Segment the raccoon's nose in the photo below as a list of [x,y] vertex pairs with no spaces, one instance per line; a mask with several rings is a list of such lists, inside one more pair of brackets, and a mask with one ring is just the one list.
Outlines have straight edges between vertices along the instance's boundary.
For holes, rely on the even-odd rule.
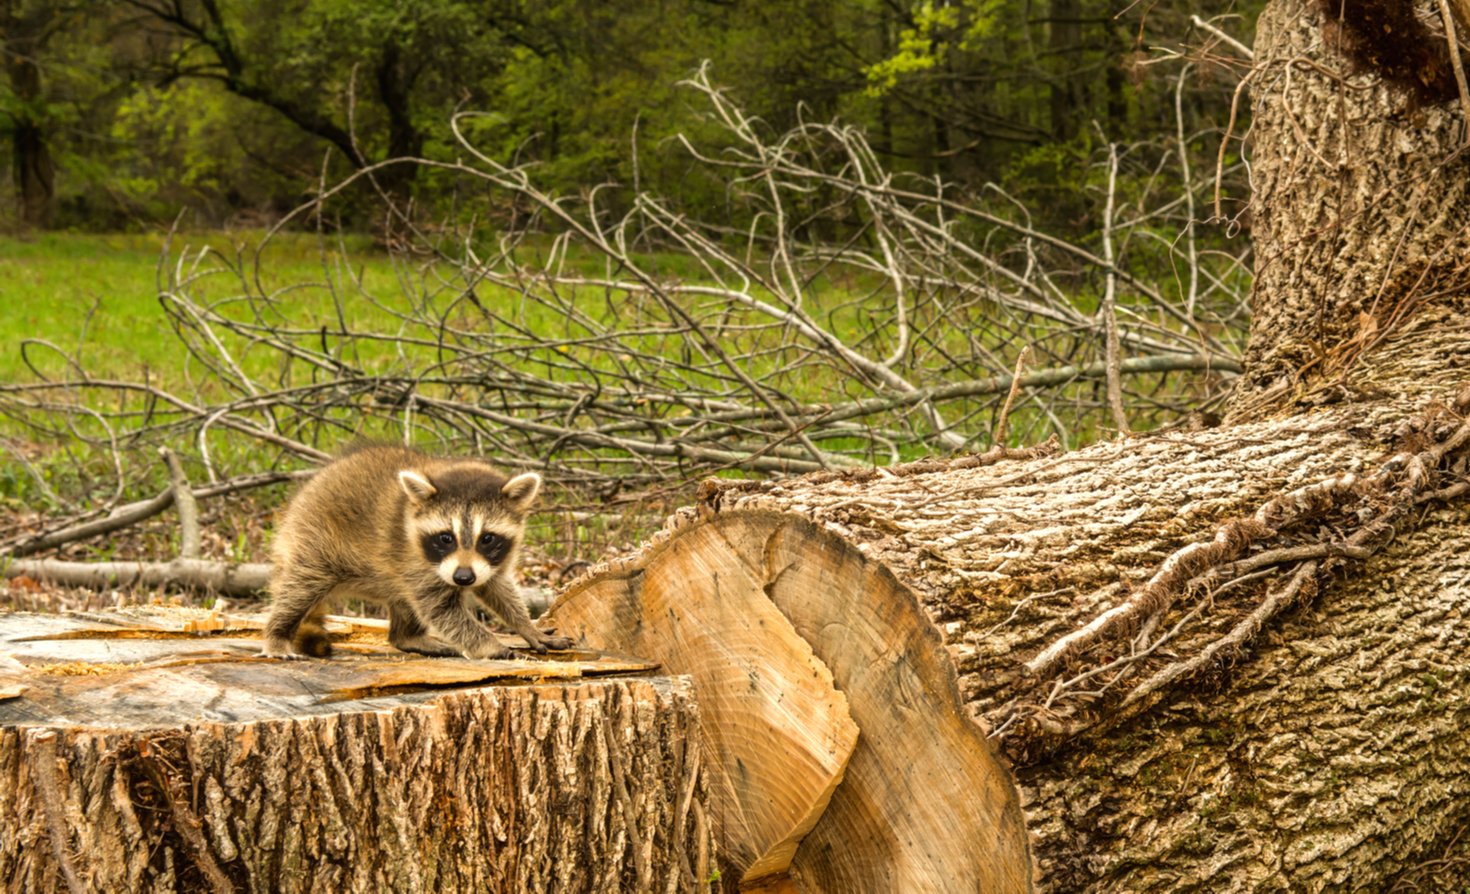
[[475,581],[476,577],[475,571],[471,568],[467,567],[458,567],[453,575],[453,580],[457,585],[464,586],[472,585]]

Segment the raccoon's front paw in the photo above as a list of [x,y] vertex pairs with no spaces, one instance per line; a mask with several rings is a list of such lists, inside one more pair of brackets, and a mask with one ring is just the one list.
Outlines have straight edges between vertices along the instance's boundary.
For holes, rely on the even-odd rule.
[[308,660],[308,656],[292,652],[289,642],[267,640],[261,652],[260,657],[295,661]]
[[559,651],[567,650],[574,647],[575,641],[568,637],[551,635],[546,633],[539,633],[534,641],[528,639],[529,644],[540,654],[545,654],[549,649]]

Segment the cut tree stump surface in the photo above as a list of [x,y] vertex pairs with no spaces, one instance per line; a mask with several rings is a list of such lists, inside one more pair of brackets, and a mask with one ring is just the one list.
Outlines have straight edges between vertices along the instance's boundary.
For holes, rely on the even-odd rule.
[[697,707],[687,678],[648,675],[655,663],[582,650],[502,662],[406,656],[382,644],[383,624],[333,618],[339,652],[329,661],[260,660],[250,620],[168,608],[80,615],[0,614],[0,877],[15,890],[134,892],[548,892],[705,891],[718,854]]
[[[588,647],[637,652],[693,678],[711,748],[720,756],[726,783],[738,793],[736,800],[717,799],[727,878],[726,891],[789,890],[792,879],[807,892],[980,891],[1001,893],[1029,891],[1031,867],[1024,824],[1013,778],[976,724],[964,714],[942,637],[905,586],[883,564],[869,560],[859,549],[796,513],[760,510],[714,513],[680,510],[640,553],[599,567],[570,586],[544,619]],[[827,692],[859,732],[840,774],[821,775],[807,748],[817,745],[774,729],[762,739],[750,733],[784,709],[787,693],[803,686]],[[803,836],[784,851],[788,881],[748,871],[770,843],[753,837],[744,812],[798,786],[813,807],[801,816]]]
[[749,533],[742,529],[708,527],[695,529],[646,555],[639,565],[596,577],[596,584],[577,587],[556,606],[556,618],[563,632],[588,646],[655,656],[673,672],[692,676],[713,759],[712,770],[719,808],[717,827],[725,846],[726,872],[746,884],[785,873],[799,844],[823,813],[843,776],[859,736],[844,695],[834,687],[832,674],[761,589],[760,567],[750,565],[749,554],[759,555],[760,542],[732,544]]
[[[387,708],[423,702],[452,686],[538,682],[653,671],[658,663],[587,651],[568,652],[498,661],[422,657],[403,653],[387,645],[385,623],[334,618],[328,629],[348,640],[337,643],[333,660],[287,661],[259,658],[258,618],[239,618],[235,629],[192,633],[182,628],[198,622],[189,610],[134,609],[124,612],[0,615],[0,657],[0,692],[24,687],[23,695],[0,701],[0,724],[100,726],[113,729],[204,722],[230,723]],[[507,644],[525,646],[520,637],[505,637]],[[381,623],[381,642],[374,634]]]

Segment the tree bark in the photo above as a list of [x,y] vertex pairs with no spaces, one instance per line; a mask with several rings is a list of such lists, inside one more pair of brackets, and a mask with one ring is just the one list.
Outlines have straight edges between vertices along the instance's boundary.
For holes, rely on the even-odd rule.
[[[252,661],[259,644],[236,631],[206,638],[46,616],[12,615],[0,621],[14,668],[0,674],[0,878],[15,890],[335,892],[422,891],[705,891],[715,855],[696,708],[686,681],[667,678],[575,679],[638,664],[583,653],[553,661],[470,662],[452,659],[394,658],[386,647],[347,643],[349,658],[325,662]],[[483,685],[508,676],[544,681],[526,685]],[[135,666],[94,665],[98,657],[143,661]],[[456,683],[477,688],[441,690]]]
[[48,143],[44,110],[45,102],[37,56],[44,46],[52,18],[50,6],[39,4],[29,10],[21,10],[16,0],[7,0],[0,8],[0,32],[4,38],[3,54],[12,92],[18,102],[10,113],[13,129],[13,178],[20,201],[21,221],[27,225],[42,228],[50,226],[55,192],[55,168]]
[[[1467,163],[1457,156],[1457,108],[1410,108],[1371,72],[1353,73],[1325,47],[1318,8],[1288,0],[1271,4],[1258,25],[1253,162],[1258,267],[1251,345],[1225,428],[1132,435],[1059,457],[983,466],[966,459],[806,476],[773,483],[715,481],[640,554],[594,571],[563,593],[550,614],[582,641],[613,649],[634,633],[591,610],[675,551],[684,567],[738,565],[807,642],[847,699],[860,736],[845,776],[790,862],[790,880],[802,891],[1198,892],[1460,890],[1470,883],[1470,865],[1456,844],[1470,818],[1470,738],[1461,696],[1470,649],[1470,371],[1470,297],[1466,297]],[[953,740],[940,739],[948,718],[963,720]]]
[[1321,34],[1331,22],[1311,3],[1276,1],[1266,8],[1257,24],[1256,73],[1252,81],[1253,135],[1249,145],[1254,193],[1250,206],[1257,264],[1251,329],[1244,380],[1235,386],[1230,403],[1233,419],[1266,418],[1321,383],[1335,381],[1359,354],[1411,320],[1424,301],[1441,301],[1464,288],[1462,261],[1470,238],[1462,197],[1467,182],[1465,160],[1454,158],[1464,117],[1454,104],[1422,108],[1369,71],[1350,77],[1351,65],[1325,47]]

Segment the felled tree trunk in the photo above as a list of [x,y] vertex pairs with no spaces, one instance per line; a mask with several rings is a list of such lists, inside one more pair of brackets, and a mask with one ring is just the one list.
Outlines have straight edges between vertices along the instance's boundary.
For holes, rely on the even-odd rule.
[[649,665],[582,653],[552,661],[477,662],[403,657],[355,632],[331,663],[254,660],[259,644],[234,631],[211,636],[36,616],[0,616],[6,649],[19,656],[0,679],[0,878],[13,890],[82,892],[682,891],[705,890],[715,856],[696,709],[685,681],[663,677],[592,678]]
[[[692,677],[706,716],[714,773],[740,776],[752,753],[741,728],[770,707],[756,688],[738,694],[717,673],[751,650],[772,605],[830,675],[859,733],[844,774],[786,864],[786,883],[806,893],[869,891],[1205,892],[1463,890],[1470,864],[1457,844],[1470,817],[1470,732],[1461,691],[1470,680],[1470,304],[1464,260],[1470,224],[1465,161],[1452,159],[1462,122],[1457,107],[1412,108],[1372,71],[1353,76],[1324,45],[1318,7],[1290,0],[1271,5],[1258,24],[1252,147],[1258,274],[1252,343],[1226,427],[1129,436],[1069,454],[985,464],[971,458],[763,483],[714,482],[647,547],[574,583],[550,611],[556,623],[596,648],[633,649]],[[748,870],[765,843],[739,837],[739,805],[761,801],[759,788],[716,803],[729,889],[768,881]],[[696,602],[714,598],[751,606],[749,620],[693,625],[671,605],[670,587]]]

